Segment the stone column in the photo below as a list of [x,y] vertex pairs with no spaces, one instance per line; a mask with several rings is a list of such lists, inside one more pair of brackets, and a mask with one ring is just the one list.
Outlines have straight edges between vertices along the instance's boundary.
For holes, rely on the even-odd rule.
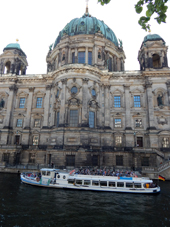
[[131,122],[130,107],[130,97],[129,92],[130,86],[128,85],[124,85],[125,95],[125,113],[126,111],[125,120],[125,130],[132,130],[131,126]]
[[78,63],[78,51],[76,47],[75,50],[75,63]]
[[17,92],[18,88],[17,89],[16,85],[11,85],[13,86],[9,87],[10,92],[9,93],[7,105],[7,110],[5,119],[4,128],[10,128],[11,126],[10,122],[12,118],[12,115],[14,103],[15,98],[14,98]]
[[72,63],[71,58],[71,48],[69,48],[68,53],[68,64]]
[[85,54],[85,63],[88,64],[88,47],[86,47]]
[[152,82],[148,81],[146,81],[145,87],[146,89],[147,101],[148,117],[148,121],[149,125],[148,129],[150,130],[154,130],[156,129],[154,121],[154,111],[153,102],[152,87]]
[[114,56],[114,71],[117,71],[117,58],[118,57]]
[[88,83],[89,79],[87,78],[85,78],[81,81],[83,82],[82,93],[82,127],[87,127],[89,126],[88,121],[87,115],[88,115],[87,111],[88,107],[87,108],[88,97],[88,93],[87,95],[88,89]]
[[170,80],[166,82],[168,94],[168,102],[170,105]]
[[98,91],[97,98],[98,106],[96,108],[96,115],[97,113],[96,120],[96,126],[99,127],[101,126],[101,115],[100,117],[101,113],[100,115],[101,109],[101,103],[100,105],[101,101],[100,103],[101,93],[100,87],[98,84],[99,93]]
[[49,114],[49,109],[50,101],[50,97],[51,85],[47,85],[46,88],[46,94],[44,100],[44,115],[43,128],[48,128]]
[[120,59],[117,58],[117,71],[121,71],[120,63]]
[[104,101],[105,105],[105,127],[110,128],[110,104],[109,106],[110,102],[110,85],[105,85],[104,89],[105,87],[105,103]]
[[27,107],[26,105],[27,109],[26,118],[24,122],[24,129],[29,129],[30,127],[31,112],[32,107],[32,103],[33,97],[34,87],[30,87],[29,90],[29,95],[27,101]]
[[60,114],[59,123],[59,127],[63,127],[65,126],[64,122],[65,124],[65,105],[66,93],[66,89],[67,79],[63,79],[61,80],[62,84],[61,99]]

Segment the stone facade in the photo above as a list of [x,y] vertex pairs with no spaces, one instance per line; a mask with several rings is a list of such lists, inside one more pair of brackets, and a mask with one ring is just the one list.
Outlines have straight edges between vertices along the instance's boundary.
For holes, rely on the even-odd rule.
[[[26,71],[21,71],[21,75],[11,69],[12,63],[5,65],[8,69],[4,75],[4,67],[1,72],[0,87],[0,160],[11,165],[18,164],[32,164],[47,165],[53,162],[57,167],[74,166],[105,166],[119,168],[141,169],[145,166],[156,167],[165,159],[170,158],[170,72],[166,56],[167,48],[162,39],[149,39],[142,43],[138,57],[141,71],[125,71],[124,67],[125,55],[121,45],[117,46],[99,31],[94,34],[64,35],[54,49],[50,49],[47,55],[47,74],[39,75],[24,75]],[[10,59],[5,51],[0,57],[3,62],[14,58],[15,46],[10,53]],[[26,56],[20,56],[23,63],[27,66]],[[80,63],[84,57],[84,64]]]

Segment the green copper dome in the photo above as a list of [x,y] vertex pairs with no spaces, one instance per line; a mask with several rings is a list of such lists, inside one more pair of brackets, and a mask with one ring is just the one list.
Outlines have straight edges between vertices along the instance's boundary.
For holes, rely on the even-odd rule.
[[146,36],[145,35],[143,43],[148,42],[146,41],[151,41],[160,40],[165,41],[157,34],[150,34]]
[[80,18],[76,18],[70,21],[70,23],[68,23],[62,31],[60,31],[59,35],[55,41],[54,45],[54,49],[56,46],[60,41],[62,37],[62,36],[67,35],[72,36],[82,34],[94,34],[100,31],[104,36],[104,37],[112,42],[117,46],[118,46],[118,42],[116,37],[113,31],[102,21],[101,21],[94,17],[92,17],[87,13]]
[[3,50],[4,52],[4,50],[13,49],[18,49],[19,50],[26,56],[25,54],[20,47],[21,46],[17,43],[10,43],[12,44],[8,44]]

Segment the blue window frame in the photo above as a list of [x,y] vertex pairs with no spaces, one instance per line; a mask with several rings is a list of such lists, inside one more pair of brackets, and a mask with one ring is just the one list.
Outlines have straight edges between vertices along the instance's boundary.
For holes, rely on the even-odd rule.
[[140,97],[141,96],[137,95],[135,96],[134,97],[134,107],[141,107],[141,104]]
[[121,119],[115,119],[115,128],[121,127]]
[[56,98],[60,97],[59,96],[59,90],[57,90]]
[[88,64],[91,65],[92,65],[92,52],[88,52]]
[[70,126],[73,127],[77,127],[78,125],[78,110],[70,110]]
[[22,127],[22,119],[17,119],[17,127]]
[[58,128],[59,124],[59,118],[60,114],[61,113],[57,112],[57,120],[56,125]]
[[90,128],[94,128],[95,122],[95,113],[91,111],[89,111],[89,126]]
[[78,63],[80,63],[84,64],[85,62],[85,52],[78,52]]
[[73,86],[71,89],[71,93],[76,94],[78,90],[76,86]]
[[75,52],[73,52],[72,55],[72,63],[75,63]]
[[121,101],[120,96],[114,96],[114,107],[119,108],[121,107]]
[[24,108],[25,106],[25,98],[20,98],[19,108]]
[[42,97],[37,97],[36,109],[37,108],[42,108]]
[[92,89],[91,94],[92,92],[92,96],[96,96],[96,93],[94,89]]

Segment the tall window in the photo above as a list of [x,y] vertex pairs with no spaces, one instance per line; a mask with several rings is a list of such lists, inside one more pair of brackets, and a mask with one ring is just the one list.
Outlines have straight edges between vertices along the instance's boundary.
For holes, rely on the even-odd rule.
[[88,64],[91,65],[92,65],[92,52],[88,52]]
[[17,119],[17,127],[22,127],[22,119]]
[[59,90],[57,90],[56,98],[60,97],[59,96]]
[[40,124],[41,120],[39,119],[35,119],[34,123],[34,127],[40,127]]
[[137,95],[135,96],[134,97],[134,107],[141,107],[141,104],[140,97],[141,96]]
[[135,127],[142,127],[142,119],[136,119],[135,122]]
[[114,107],[119,108],[121,107],[121,100],[120,96],[114,96]]
[[33,145],[38,145],[38,143],[39,137],[37,136],[33,136]]
[[73,52],[72,55],[72,63],[75,63],[75,52]]
[[108,68],[109,71],[112,71],[112,58],[109,57],[109,61]]
[[78,63],[80,63],[84,64],[85,62],[85,52],[78,52]]
[[89,126],[90,128],[94,128],[95,122],[95,113],[91,111],[89,111]]
[[116,155],[116,165],[121,166],[123,166],[123,155]]
[[115,119],[115,126],[116,128],[121,127],[121,119]]
[[169,147],[169,139],[165,137],[162,139],[162,146],[165,148]]
[[120,136],[116,136],[115,139],[115,146],[121,146],[122,144],[122,137]]
[[20,98],[19,108],[24,108],[25,106],[25,98]]
[[78,110],[70,110],[70,126],[73,127],[77,127],[78,125]]
[[96,92],[93,88],[91,92],[92,96],[96,96]]
[[139,147],[143,147],[143,137],[137,137],[137,146]]
[[59,124],[59,117],[60,113],[58,111],[57,113],[57,120],[56,125],[58,128]]
[[42,97],[38,97],[37,99],[36,108],[42,108]]
[[35,153],[29,153],[29,163],[35,163]]

